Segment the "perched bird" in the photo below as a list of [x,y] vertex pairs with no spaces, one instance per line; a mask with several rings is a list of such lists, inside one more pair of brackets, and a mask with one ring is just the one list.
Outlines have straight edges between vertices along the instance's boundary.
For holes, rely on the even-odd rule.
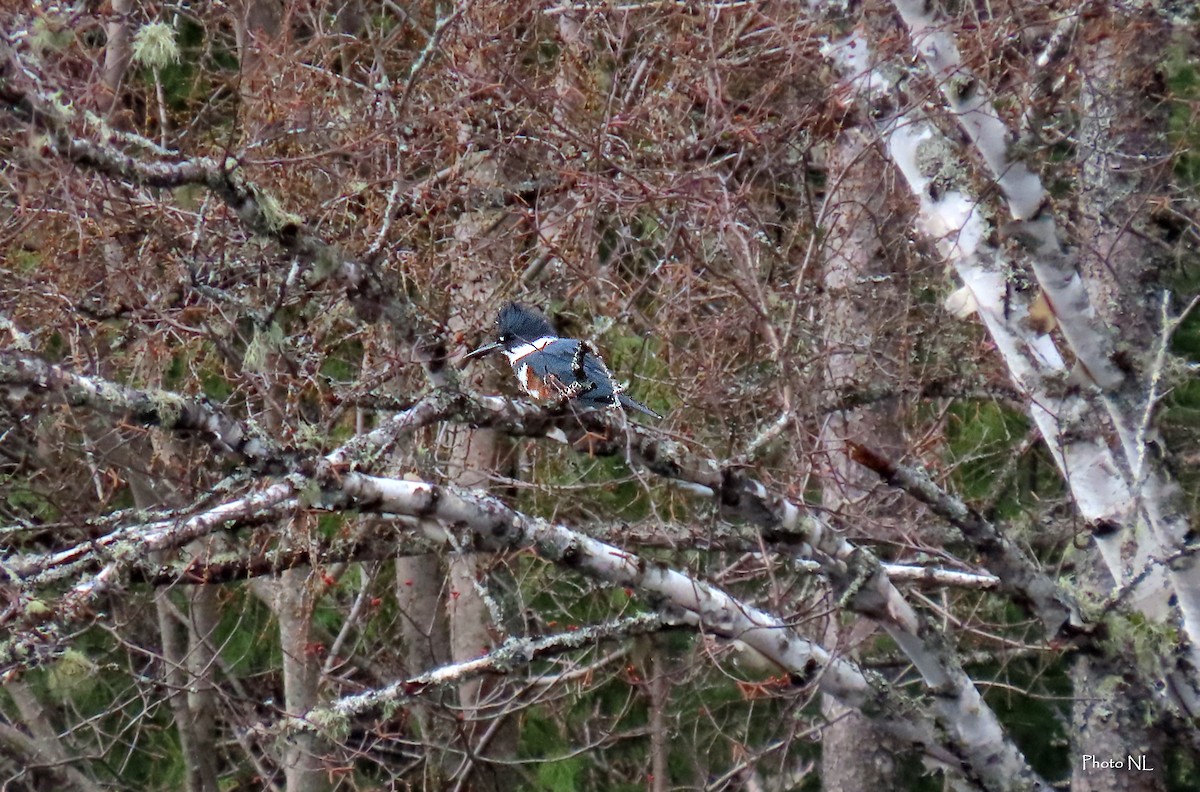
[[614,379],[594,347],[589,342],[559,337],[553,327],[543,316],[524,306],[509,302],[501,310],[496,321],[496,340],[482,346],[466,355],[464,361],[501,349],[511,365],[523,392],[538,400],[568,402],[595,409],[618,407],[630,408],[656,418],[662,416],[626,395]]

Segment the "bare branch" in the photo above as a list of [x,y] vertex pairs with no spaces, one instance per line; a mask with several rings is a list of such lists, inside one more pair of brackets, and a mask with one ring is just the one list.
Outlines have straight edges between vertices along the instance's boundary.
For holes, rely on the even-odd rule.
[[236,158],[226,157],[219,161],[205,156],[172,162],[147,162],[125,153],[106,142],[96,142],[74,135],[70,126],[81,121],[71,107],[35,91],[19,87],[23,70],[16,52],[0,38],[0,103],[48,134],[57,153],[76,164],[114,178],[153,188],[171,188],[192,184],[207,187],[229,207],[249,231],[275,240],[308,268],[304,282],[310,289],[332,276],[341,281],[357,310],[370,321],[384,318],[392,322],[399,336],[410,342],[441,334],[438,329],[419,313],[409,301],[398,299],[393,288],[382,284],[374,271],[345,257],[340,250],[323,240],[298,217],[281,210],[279,202],[244,176]]
[[454,686],[466,680],[490,674],[512,674],[540,659],[595,646],[605,641],[618,640],[660,632],[680,626],[685,622],[657,613],[648,613],[624,618],[608,623],[583,627],[573,631],[536,638],[509,637],[499,646],[478,658],[444,666],[405,680],[395,682],[384,688],[353,695],[313,709],[301,717],[293,717],[265,731],[286,734],[298,731],[324,731],[344,725],[351,719],[411,703],[436,690]]
[[136,389],[98,377],[77,374],[34,357],[10,352],[0,352],[0,383],[14,396],[24,396],[26,390],[39,394],[54,393],[70,406],[85,407],[112,415],[128,415],[129,419],[139,424],[178,433],[200,432],[218,452],[260,462],[278,458],[279,448],[259,430],[229,418],[222,409],[203,399],[190,399],[169,391]]
[[1070,635],[1087,629],[1083,615],[1073,597],[1059,586],[1025,552],[990,523],[960,500],[943,491],[922,470],[902,465],[886,458],[878,452],[861,444],[850,442],[852,458],[877,474],[889,484],[901,489],[928,506],[960,530],[976,550],[983,555],[990,570],[996,574],[1001,589],[1009,592],[1022,604],[1030,609],[1042,623],[1048,638],[1053,639],[1063,634]]
[[1113,346],[1108,330],[1099,321],[1073,259],[1064,252],[1053,217],[1043,209],[1045,191],[1038,176],[1023,163],[1011,157],[1012,137],[988,96],[987,88],[963,65],[955,39],[933,6],[920,0],[894,0],[894,4],[910,30],[914,47],[927,64],[955,117],[981,155],[1007,199],[1011,213],[1030,252],[1033,270],[1069,344],[1089,376],[1103,389],[1116,388],[1125,376],[1112,360]]

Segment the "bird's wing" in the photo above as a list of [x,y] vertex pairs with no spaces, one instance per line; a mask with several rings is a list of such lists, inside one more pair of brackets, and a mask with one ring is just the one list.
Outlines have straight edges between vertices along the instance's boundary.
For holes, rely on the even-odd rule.
[[576,396],[588,402],[612,404],[614,399],[614,387],[612,377],[602,360],[577,339],[557,339],[546,346],[536,355],[531,355],[528,361],[534,374],[541,380],[550,382],[552,377],[558,379],[564,388],[582,386]]
[[558,339],[542,349],[542,354],[531,357],[530,364],[534,374],[564,395],[584,405],[600,408],[619,406],[640,412],[652,417],[662,419],[661,415],[619,390],[609,370],[601,358],[578,340],[570,339]]

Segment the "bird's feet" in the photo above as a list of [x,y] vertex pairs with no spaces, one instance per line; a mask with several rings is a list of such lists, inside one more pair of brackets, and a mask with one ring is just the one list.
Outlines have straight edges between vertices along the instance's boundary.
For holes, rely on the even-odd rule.
[[598,433],[586,428],[584,433],[572,443],[572,447],[579,451],[585,451],[590,456],[595,456],[599,448],[610,442],[610,438],[605,434]]

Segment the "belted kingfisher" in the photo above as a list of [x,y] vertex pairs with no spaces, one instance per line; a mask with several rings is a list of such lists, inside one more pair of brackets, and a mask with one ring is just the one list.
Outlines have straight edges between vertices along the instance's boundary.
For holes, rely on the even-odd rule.
[[559,337],[553,327],[543,316],[517,303],[508,303],[501,310],[496,321],[497,339],[465,355],[464,361],[500,349],[508,359],[523,391],[535,399],[545,401],[571,401],[592,409],[618,407],[630,408],[656,418],[662,416],[626,395],[622,386],[616,382],[593,346],[589,342]]

